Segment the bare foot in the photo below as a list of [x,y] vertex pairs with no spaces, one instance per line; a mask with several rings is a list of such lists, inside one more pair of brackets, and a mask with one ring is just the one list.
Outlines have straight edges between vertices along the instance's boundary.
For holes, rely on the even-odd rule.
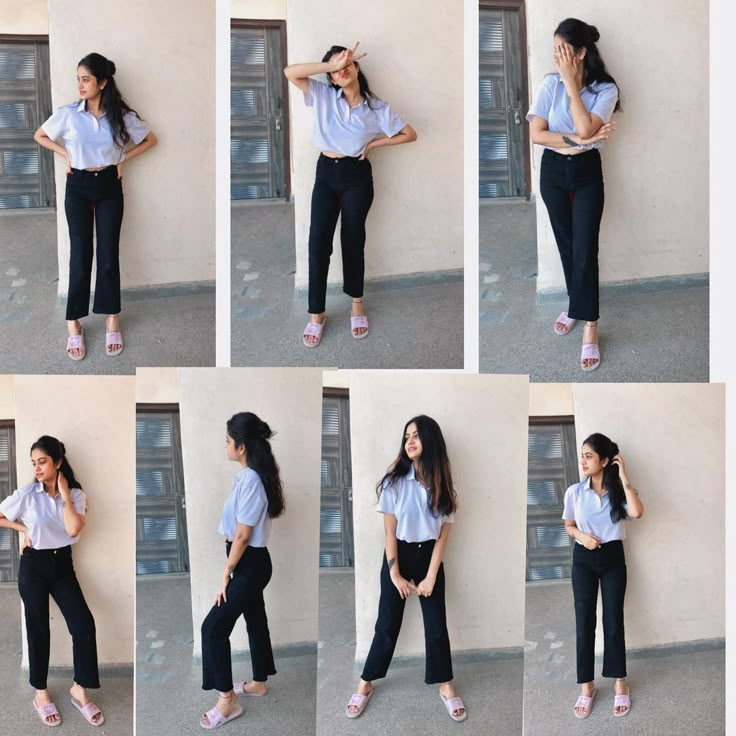
[[[108,315],[106,322],[106,332],[120,332],[119,314],[115,315]],[[123,347],[118,343],[114,343],[106,346],[107,353],[111,354]]]
[[[617,678],[614,682],[614,690],[616,695],[625,695],[629,694],[629,689],[626,682],[625,678]],[[624,705],[620,705],[614,707],[614,713],[619,714],[623,714],[629,710],[629,706]]]
[[[454,682],[450,681],[440,685],[439,692],[448,700],[452,698],[458,696],[455,689]],[[461,708],[451,711],[455,717],[461,717],[465,712],[465,708]]]
[[243,691],[248,694],[262,696],[268,692],[268,688],[265,682],[262,682],[253,680],[245,683],[243,687]]
[[[82,334],[81,323],[77,320],[67,320],[68,334],[70,336],[76,336]],[[83,352],[81,348],[70,348],[68,351],[72,357],[78,358],[82,356]]]
[[[586,683],[581,684],[581,695],[588,697],[592,697],[595,689],[593,681]],[[576,714],[580,717],[584,717],[588,713],[589,713],[592,706],[592,702],[587,708],[583,706],[576,706],[575,709]]]
[[[351,313],[352,316],[366,316],[366,314],[362,298],[352,300]],[[356,337],[367,333],[368,328],[364,327],[356,327],[351,330]]]
[[[590,322],[586,321],[583,330],[583,344],[598,344],[598,339],[597,322]],[[594,367],[600,360],[593,358],[586,358],[581,361],[581,365],[586,368]]]
[[[44,690],[36,690],[36,694],[34,700],[34,705],[41,706],[50,704],[52,701],[48,688]],[[61,720],[60,715],[56,714],[44,717],[46,723],[54,723]]]
[[[87,705],[90,701],[90,699],[86,692],[86,689],[80,686],[75,682],[70,689],[71,696],[83,706]],[[98,713],[92,717],[92,722],[96,723],[103,718],[103,713]]]
[[[222,694],[224,693],[219,693],[217,702],[215,707],[226,719],[234,709],[236,700],[234,691],[230,691],[230,693]],[[209,718],[205,712],[201,720],[205,723],[209,724]]]
[[[366,696],[374,689],[371,682],[360,679],[358,687],[355,693]],[[359,712],[359,707],[354,705],[349,705],[348,709],[350,713],[354,714]]]

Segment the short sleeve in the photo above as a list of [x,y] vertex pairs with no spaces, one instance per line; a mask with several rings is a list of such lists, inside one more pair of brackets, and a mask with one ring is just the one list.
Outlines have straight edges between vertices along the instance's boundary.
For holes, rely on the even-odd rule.
[[574,490],[575,486],[571,486],[565,493],[564,500],[564,506],[562,519],[570,521],[575,521],[574,504]]
[[59,108],[43,123],[41,127],[46,135],[52,140],[55,141],[62,137],[66,130],[67,126],[67,122],[68,108]]
[[552,106],[553,98],[553,89],[557,79],[556,75],[549,73],[543,80],[531,105],[526,117],[527,121],[531,121],[531,117],[539,117],[548,121]]
[[308,79],[308,91],[304,95],[305,104],[309,107],[312,107],[324,100],[331,90],[330,86],[325,83],[320,82],[310,76]]
[[267,502],[262,482],[255,472],[246,475],[238,491],[236,501],[236,516],[237,522],[243,524],[253,527],[257,525],[262,516],[263,512],[267,506]]
[[396,502],[396,492],[394,487],[388,485],[389,481],[385,480],[383,486],[378,502],[377,512],[384,513],[395,514]]
[[454,523],[455,519],[455,514],[454,512],[448,515],[442,517],[443,524],[446,523],[450,523],[450,524]]
[[0,504],[0,512],[10,521],[15,522],[19,517],[22,510],[22,503],[20,490],[16,490],[13,494],[4,499]]
[[72,501],[76,512],[81,515],[86,515],[86,494],[81,490],[76,488],[71,490],[72,496]]
[[149,126],[144,121],[140,119],[136,113],[130,111],[125,114],[123,118],[127,132],[130,136],[130,140],[136,145],[145,139],[150,132]]
[[396,113],[386,101],[380,101],[382,102],[373,109],[377,117],[380,129],[387,137],[391,138],[400,132],[407,124],[405,120],[397,113]]
[[610,122],[613,112],[618,100],[618,88],[614,83],[609,83],[602,86],[598,91],[589,113],[597,115],[604,123]]

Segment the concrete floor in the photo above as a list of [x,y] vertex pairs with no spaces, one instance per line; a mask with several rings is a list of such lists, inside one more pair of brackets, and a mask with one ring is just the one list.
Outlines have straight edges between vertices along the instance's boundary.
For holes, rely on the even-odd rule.
[[362,340],[353,340],[350,330],[350,298],[337,287],[328,289],[327,320],[321,344],[313,350],[302,345],[302,333],[308,321],[306,294],[294,290],[295,257],[293,204],[277,202],[235,204],[232,209],[232,329],[232,366],[305,366],[355,368],[425,368],[446,369],[463,368],[463,284],[461,279],[423,277],[366,284],[365,302],[370,322],[370,335]]
[[[16,734],[24,736],[45,736],[49,731],[33,708],[32,703],[35,691],[28,682],[28,673],[21,670],[22,650],[22,639],[25,635],[21,614],[20,598],[15,583],[0,584],[0,619],[3,623],[0,641],[0,672],[2,676],[2,686],[0,690],[0,713],[3,721],[0,730],[3,734]],[[106,720],[101,727],[95,728],[88,725],[70,701],[68,691],[73,681],[73,669],[51,669],[48,681],[48,687],[62,719],[62,724],[56,733],[87,733],[93,730],[101,736],[130,736],[133,731],[133,678],[129,670],[113,669],[100,666],[100,690],[89,691],[93,700],[103,712]],[[68,637],[68,647],[71,652],[71,637]],[[104,657],[104,650],[100,649],[100,658]]]
[[[137,577],[136,736],[191,736],[203,734],[198,718],[216,703],[216,692],[201,690],[201,664],[192,659],[192,627],[189,575]],[[256,734],[260,736],[309,735],[315,733],[315,708],[316,654],[284,657],[276,650],[275,655],[278,674],[269,679],[270,692],[262,698],[239,698],[244,711],[243,715],[225,727],[224,733]],[[235,679],[250,679],[252,673],[247,657],[235,655],[233,673]]]
[[522,735],[522,691],[523,663],[521,657],[510,659],[495,659],[459,653],[453,657],[453,667],[458,693],[462,696],[468,712],[467,720],[459,723],[451,721],[438,695],[437,686],[424,685],[424,658],[395,659],[386,678],[375,683],[376,690],[363,714],[357,719],[348,719],[345,714],[346,707],[361,674],[354,662],[355,630],[354,575],[352,571],[322,571],[320,575],[320,611],[319,634],[320,640],[317,701],[317,731],[320,736],[340,736],[344,734],[421,736],[460,733],[486,736],[490,733],[507,736]]
[[575,718],[573,710],[579,690],[576,680],[575,631],[571,582],[567,581],[527,585],[526,602],[526,647],[524,671],[524,736],[569,736],[580,732],[600,736],[624,733],[634,736],[693,736],[722,736],[725,732],[725,691],[724,686],[725,652],[723,648],[657,656],[634,651],[627,655],[627,667],[632,703],[631,713],[621,719],[613,716],[613,681],[600,677],[601,663],[596,663],[596,683],[599,690],[590,716],[585,720]]
[[2,258],[0,283],[0,373],[69,374],[134,374],[137,366],[202,366],[215,364],[215,293],[185,288],[174,290],[157,289],[123,292],[121,319],[125,348],[120,356],[111,359],[105,353],[105,317],[91,314],[82,321],[87,352],[85,359],[77,362],[70,360],[66,352],[65,305],[57,301],[58,272],[56,242],[56,214],[53,210],[8,212],[0,214],[0,251]]
[[599,330],[602,359],[599,369],[584,373],[579,366],[583,327],[579,323],[568,336],[555,335],[552,328],[557,316],[568,307],[566,301],[537,303],[536,284],[537,266],[536,215],[534,202],[492,203],[480,205],[480,371],[488,373],[529,373],[532,381],[573,382],[707,382],[709,378],[709,291],[707,287],[687,288],[665,291],[628,293],[602,290]]

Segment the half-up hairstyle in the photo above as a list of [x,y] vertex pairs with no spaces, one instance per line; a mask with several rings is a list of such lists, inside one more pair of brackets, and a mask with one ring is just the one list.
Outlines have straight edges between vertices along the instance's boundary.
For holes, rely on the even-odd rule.
[[[358,76],[357,76],[360,92],[366,101],[369,108],[373,109],[371,102],[380,100],[371,90],[367,78],[360,68],[358,62],[353,62],[358,70]],[[333,45],[324,55],[322,61],[323,63],[327,62],[335,55],[347,50],[344,46]],[[332,79],[331,74],[327,72],[327,79],[328,83],[331,87],[340,90],[339,85],[335,84]]]
[[107,82],[101,93],[101,108],[107,115],[115,144],[123,149],[130,141],[130,137],[123,119],[126,113],[131,112],[140,118],[137,112],[128,105],[123,98],[118,88],[114,78],[116,67],[115,63],[98,53],[90,53],[79,61],[78,67],[85,67],[97,79],[98,83],[103,81]]
[[241,412],[234,415],[227,423],[227,433],[234,441],[236,447],[245,446],[247,466],[258,474],[264,486],[266,492],[268,505],[268,514],[269,518],[275,518],[284,513],[285,507],[282,482],[278,465],[273,454],[269,440],[274,434],[269,425],[252,412]]
[[64,444],[55,437],[45,435],[40,437],[37,441],[33,443],[30,449],[30,453],[38,449],[51,458],[55,465],[60,461],[62,462],[57,471],[64,474],[70,489],[75,488],[82,490],[82,486],[76,478],[73,470],[66,456],[66,450]]
[[405,425],[398,456],[376,487],[377,496],[380,497],[384,485],[389,486],[410,472],[412,466],[412,462],[405,450],[407,428],[414,423],[422,445],[422,452],[418,462],[421,479],[427,486],[427,507],[434,516],[447,516],[457,510],[457,495],[452,481],[451,468],[442,431],[435,420],[425,415],[419,415],[409,420]]
[[559,24],[553,35],[558,35],[573,47],[576,52],[583,48],[587,49],[583,61],[585,72],[585,84],[589,85],[595,82],[600,83],[613,83],[619,91],[619,96],[614,111],[623,111],[620,102],[620,89],[614,78],[607,70],[596,44],[600,37],[599,32],[596,27],[574,18],[567,18]]
[[603,471],[603,487],[608,493],[611,507],[610,516],[613,523],[625,520],[628,516],[624,506],[626,502],[626,497],[623,484],[620,478],[618,464],[613,464],[613,458],[619,454],[619,449],[617,444],[601,433],[593,433],[582,444],[587,445],[599,456],[601,461],[607,458],[608,462]]

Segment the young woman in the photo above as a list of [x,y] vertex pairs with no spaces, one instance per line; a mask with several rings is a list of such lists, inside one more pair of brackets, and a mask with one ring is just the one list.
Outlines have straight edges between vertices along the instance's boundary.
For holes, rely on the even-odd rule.
[[49,594],[53,597],[66,621],[73,643],[74,682],[70,690],[72,702],[90,724],[100,726],[104,721],[103,714],[87,695],[86,688],[99,688],[95,621],[85,601],[73,568],[71,546],[77,542],[86,520],[86,497],[66,457],[64,445],[54,437],[42,436],[31,446],[31,459],[36,481],[16,491],[0,503],[0,526],[16,530],[24,536],[18,576],[18,588],[24,604],[28,648],[30,683],[36,690],[32,705],[47,726],[60,726],[61,718],[47,688],[50,648],[49,617]]
[[544,147],[540,172],[540,191],[548,213],[562,262],[569,301],[568,310],[560,315],[553,326],[557,335],[567,335],[578,319],[585,320],[580,366],[585,371],[597,370],[601,359],[598,343],[597,323],[599,316],[598,238],[604,202],[604,190],[599,150],[613,131],[612,113],[621,109],[617,84],[607,70],[596,45],[600,35],[596,28],[576,19],[569,18],[561,22],[554,34],[554,62],[557,72],[546,76],[528,113],[532,142]]
[[[320,343],[325,322],[325,304],[328,272],[337,218],[341,216],[341,242],[343,265],[343,291],[352,297],[351,334],[355,339],[367,337],[369,327],[363,304],[364,272],[365,223],[374,195],[371,164],[367,154],[375,148],[411,142],[418,138],[414,129],[385,102],[374,95],[357,61],[367,53],[355,55],[358,43],[351,49],[334,45],[326,52],[321,63],[293,64],[284,69],[286,78],[303,92],[306,105],[314,108],[314,130],[312,142],[320,151],[312,197],[309,242],[309,285],[308,310],[312,318],[302,335],[306,347],[315,347]],[[327,85],[310,77],[319,74],[327,74]]]
[[[269,439],[274,435],[268,425],[251,412],[235,414],[227,423],[226,447],[228,459],[244,467],[236,476],[232,492],[225,502],[218,532],[225,537],[227,561],[223,571],[222,582],[213,607],[201,626],[202,646],[203,690],[219,690],[218,702],[200,719],[200,725],[207,729],[216,728],[241,715],[244,709],[237,703],[237,695],[262,696],[267,692],[267,676],[276,674],[263,594],[272,574],[272,563],[267,547],[272,519],[281,515],[285,508],[282,484]],[[241,614],[246,620],[253,671],[253,681],[233,683],[229,636]]]
[[615,678],[614,716],[624,716],[630,711],[631,703],[626,678],[626,659],[624,629],[624,600],[627,577],[623,543],[625,536],[625,520],[641,517],[644,509],[637,490],[630,483],[617,445],[604,435],[596,433],[588,437],[582,445],[581,466],[585,480],[568,488],[565,494],[563,517],[566,531],[575,540],[572,569],[572,578],[576,623],[577,680],[583,689],[573,708],[577,718],[585,718],[590,714],[596,691],[594,679],[596,612],[599,585],[602,596],[604,641],[603,676]]
[[34,139],[44,147],[65,158],[67,175],[65,207],[70,239],[69,283],[66,314],[68,330],[67,353],[74,360],[84,359],[86,351],[83,331],[79,320],[88,315],[93,255],[93,232],[96,228],[96,249],[97,267],[93,312],[107,315],[106,332],[106,355],[115,357],[123,351],[123,339],[119,327],[120,298],[119,239],[123,214],[123,164],[156,145],[157,138],[147,125],[123,99],[115,81],[116,64],[97,53],[91,53],[80,61],[77,70],[79,101],[59,109],[35,132]]
[[457,696],[454,688],[450,644],[447,630],[444,593],[445,585],[443,559],[456,507],[456,493],[452,481],[450,464],[443,435],[437,421],[421,414],[406,424],[399,454],[377,487],[379,512],[383,514],[385,537],[385,550],[381,572],[381,591],[374,637],[357,690],[348,703],[346,715],[353,719],[362,713],[374,691],[372,681],[386,676],[400,631],[406,598],[415,593],[419,596],[424,621],[426,654],[425,684],[439,684],[440,696],[451,718],[456,721],[464,720],[467,714],[462,700]]

